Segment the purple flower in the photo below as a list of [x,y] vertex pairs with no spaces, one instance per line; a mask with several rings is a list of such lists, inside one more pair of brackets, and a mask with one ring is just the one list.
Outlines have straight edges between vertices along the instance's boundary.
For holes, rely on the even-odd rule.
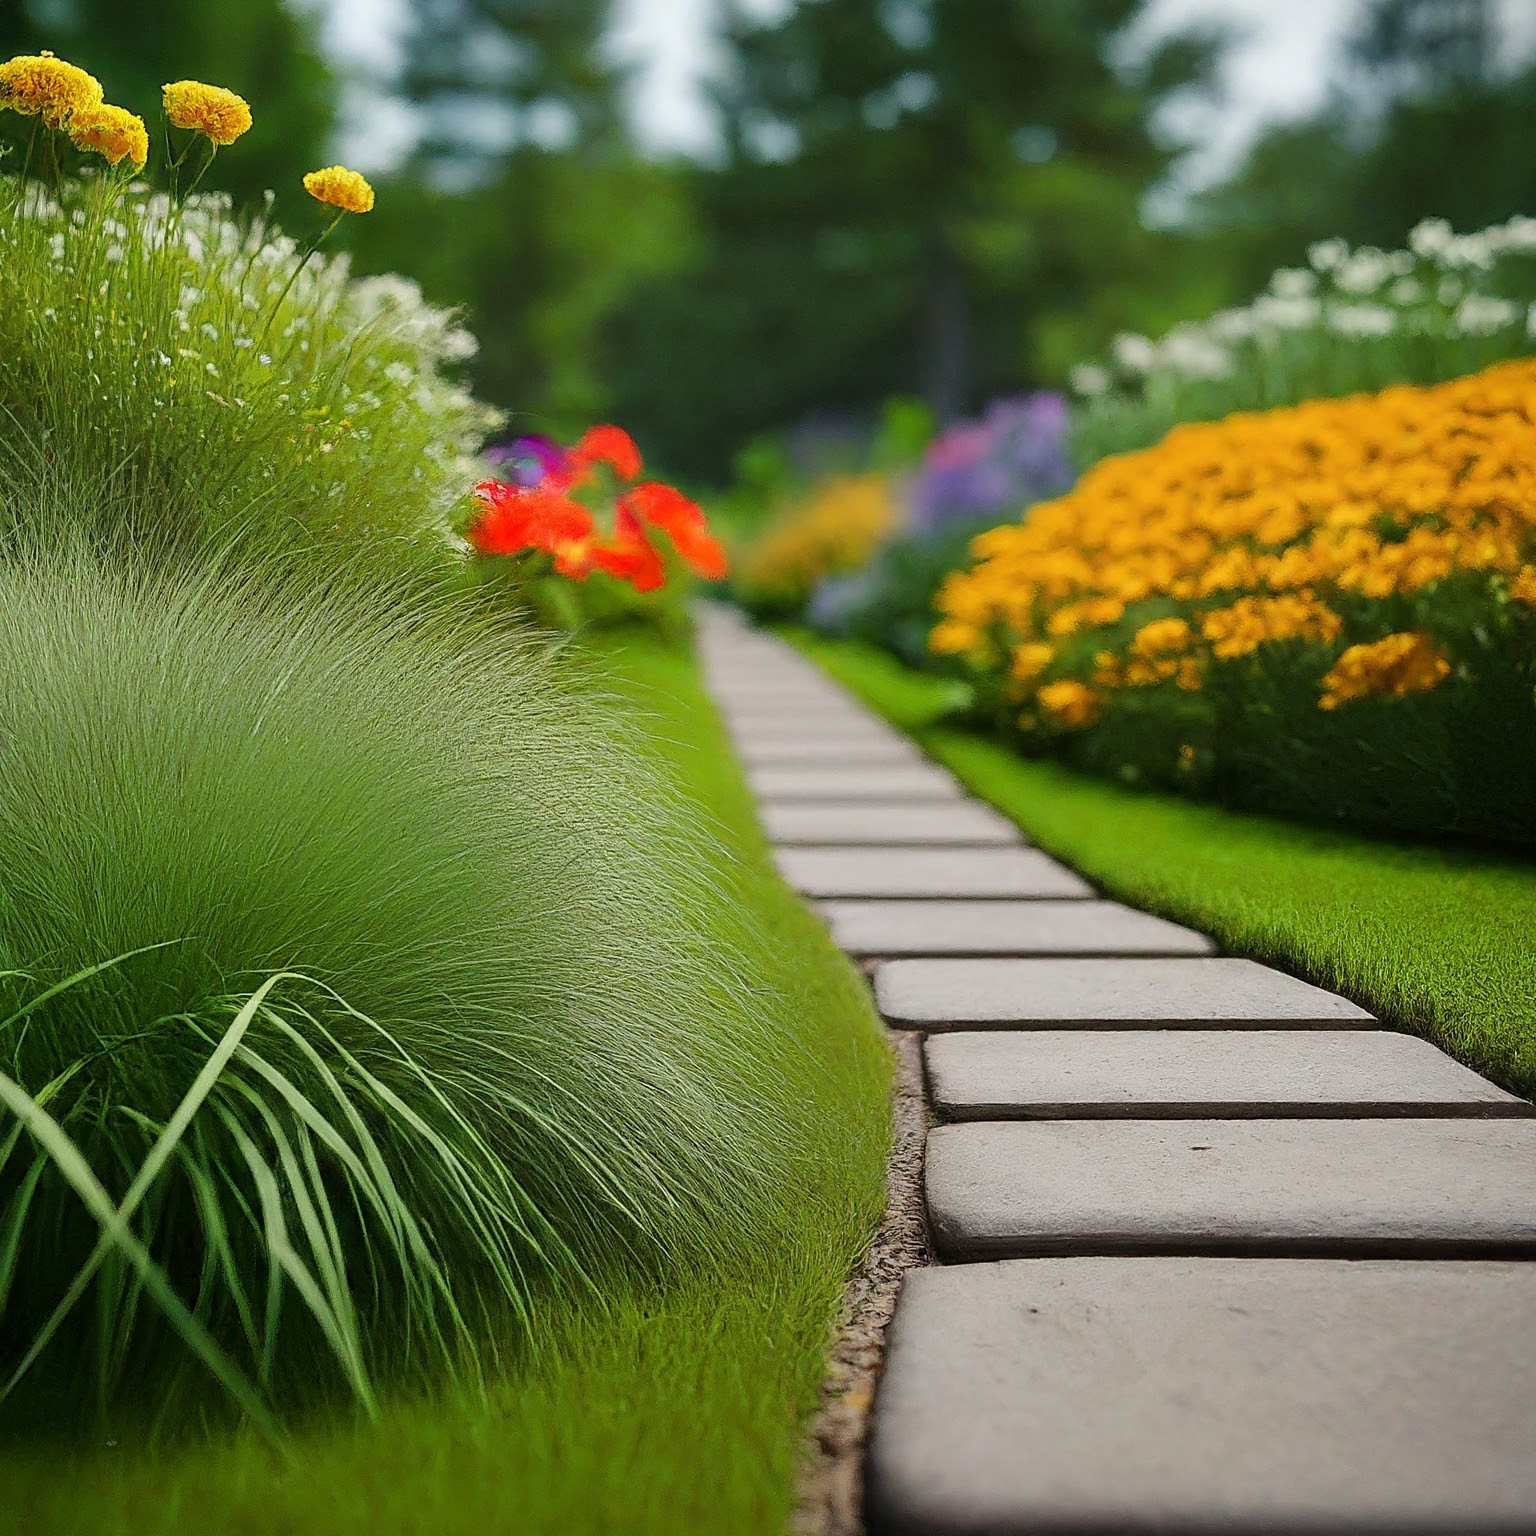
[[953,427],[933,442],[912,484],[909,499],[911,529],[916,534],[930,533],[956,521],[1016,515],[1031,503],[1066,492],[1074,478],[1066,447],[1067,401],[1059,393],[1043,391],[994,401],[980,421]]
[[561,476],[569,471],[569,460],[565,450],[553,439],[543,434],[527,434],[488,449],[485,456],[489,462],[510,467],[511,483],[526,487],[539,485],[546,476]]

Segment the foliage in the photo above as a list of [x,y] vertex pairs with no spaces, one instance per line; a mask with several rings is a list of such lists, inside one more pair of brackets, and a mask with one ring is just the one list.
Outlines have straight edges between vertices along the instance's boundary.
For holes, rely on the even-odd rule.
[[1074,417],[1073,448],[1079,463],[1089,466],[1107,455],[1150,446],[1178,422],[1215,420],[1233,410],[1261,409],[1400,383],[1436,383],[1530,351],[1536,324],[1536,219],[1520,216],[1472,235],[1456,236],[1442,219],[1427,220],[1415,227],[1404,250],[1385,251],[1372,247],[1353,250],[1336,238],[1312,246],[1307,268],[1281,269],[1254,303],[1179,325],[1158,341],[1127,332],[1116,339],[1110,359],[1073,370],[1079,401]]
[[1409,387],[1176,429],[1158,448],[1105,460],[1067,497],[1035,508],[1024,524],[1000,527],[975,541],[976,565],[945,583],[932,647],[965,658],[991,711],[1028,744],[1126,778],[1188,787],[1238,804],[1424,830],[1536,841],[1536,479],[1536,364],[1512,362],[1437,387]]
[[370,543],[382,562],[394,558],[395,546],[441,546],[450,516],[473,475],[473,454],[495,417],[453,382],[452,370],[475,346],[449,315],[425,306],[415,285],[398,278],[352,279],[345,257],[311,256],[264,218],[236,219],[222,194],[176,199],[115,178],[64,182],[57,196],[33,183],[0,183],[0,406],[7,415],[0,521],[13,534],[52,496],[76,504],[75,519],[104,511],[100,535],[168,552],[254,543],[261,548]]
[[1514,66],[1514,11],[1491,0],[1360,0],[1325,103],[1312,117],[1275,124],[1259,134],[1245,162],[1227,180],[1197,197],[1187,216],[1227,276],[1231,295],[1251,294],[1277,266],[1297,263],[1310,244],[1339,235],[1354,245],[1390,246],[1408,228],[1432,214],[1462,229],[1480,229],[1536,207],[1536,168],[1524,148],[1536,130],[1536,59]]
[[70,1406],[160,1391],[198,1359],[252,1416],[342,1383],[371,1408],[382,1376],[490,1361],[543,1289],[578,1290],[615,1263],[641,1269],[709,1256],[750,1228],[782,1179],[763,1075],[788,1044],[743,979],[736,950],[713,939],[716,890],[673,796],[629,731],[564,667],[464,608],[373,601],[344,612],[320,589],[303,596],[226,568],[172,581],[59,555],[0,569],[0,867],[6,874],[0,917],[0,1378],[95,1384]]
[[[705,862],[715,895],[704,912],[710,943],[740,953],[753,998],[740,1045],[760,1050],[755,1092],[786,1170],[758,1224],[720,1233],[724,1257],[691,1251],[656,1284],[628,1272],[604,1274],[602,1290],[535,1298],[529,1349],[509,1353],[497,1379],[425,1395],[391,1394],[372,1423],[323,1418],[297,1426],[280,1456],[249,1435],[156,1447],[120,1419],[75,1447],[51,1441],[0,1446],[0,1515],[29,1536],[188,1536],[189,1531],[283,1531],[298,1536],[476,1536],[496,1530],[551,1536],[589,1530],[644,1536],[780,1536],[790,1520],[805,1417],[816,1405],[828,1330],[848,1273],[883,1207],[890,1058],[863,979],[832,946],[824,925],[777,878],[748,789],[686,651],[661,648],[650,633],[602,636],[600,682],[638,728],[634,743],[655,776],[679,791],[659,808],[672,835]],[[705,994],[678,998],[704,1030],[738,1030]]]
[[[469,188],[425,182],[415,173],[392,180],[387,200],[355,236],[360,271],[410,271],[437,302],[466,309],[485,345],[468,367],[478,396],[504,405],[520,428],[574,436],[581,426],[613,410],[604,337],[610,321],[639,287],[675,269],[691,253],[696,235],[684,177],[675,167],[648,161],[619,147],[560,151],[531,144],[520,146]],[[422,229],[453,230],[453,239],[422,241]]]
[[797,642],[867,703],[915,733],[924,750],[953,771],[971,791],[1008,813],[1042,848],[1070,861],[1108,894],[1210,933],[1225,951],[1275,965],[1355,999],[1388,1025],[1424,1036],[1518,1094],[1536,1096],[1536,955],[1528,940],[1536,915],[1536,871],[1528,861],[1483,849],[1396,842],[1341,828],[1307,827],[1120,786],[1049,763],[1023,760],[1006,746],[945,724],[955,708],[955,683],[904,669],[889,657],[853,644],[798,635]]
[[897,524],[900,510],[890,478],[877,472],[832,477],[811,490],[805,499],[791,506],[754,541],[738,561],[732,592],[751,611],[774,616],[799,614],[822,579],[861,568]]
[[[1172,37],[1155,55],[1113,69],[1108,61],[1144,10],[1141,0],[938,0],[922,5],[853,0],[833,4],[805,1],[763,21],[734,12],[721,88],[726,161],[691,178],[702,236],[684,266],[637,289],[608,330],[614,410],[677,472],[720,477],[736,444],[825,408],[858,413],[894,389],[922,394],[943,422],[1041,372],[1132,314],[1148,314],[1136,291],[1167,263],[1169,243],[1141,228],[1139,201],[1173,157],[1155,141],[1149,121],[1171,94],[1200,88],[1216,52],[1211,38]],[[1110,301],[1081,334],[1077,323],[1099,283]],[[750,359],[750,365],[721,370],[720,359]]]

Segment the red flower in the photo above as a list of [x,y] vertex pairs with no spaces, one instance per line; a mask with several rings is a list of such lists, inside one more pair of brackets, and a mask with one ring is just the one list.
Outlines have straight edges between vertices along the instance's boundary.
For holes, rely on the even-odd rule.
[[596,527],[591,512],[559,491],[542,486],[521,487],[490,480],[480,483],[475,490],[486,508],[468,529],[468,539],[480,555],[512,555],[531,548],[556,556],[557,569],[562,558],[569,561],[573,547],[590,540]]
[[638,477],[643,469],[643,461],[638,448],[629,434],[617,426],[602,424],[592,427],[584,434],[570,455],[575,464],[578,478],[582,478],[594,464],[606,463],[621,480],[630,481]]
[[698,575],[710,580],[719,580],[727,574],[728,565],[724,547],[708,531],[705,515],[697,504],[675,488],[659,482],[643,482],[621,498],[620,505],[628,508],[632,514],[665,532],[681,556]]
[[658,553],[647,539],[638,520],[622,498],[616,510],[614,540],[609,544],[596,546],[592,551],[592,561],[596,567],[617,578],[629,581],[638,592],[651,592],[662,586],[665,580],[665,569]]

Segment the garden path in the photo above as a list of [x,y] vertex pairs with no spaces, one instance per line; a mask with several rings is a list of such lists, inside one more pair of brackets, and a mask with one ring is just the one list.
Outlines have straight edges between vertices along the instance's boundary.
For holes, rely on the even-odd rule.
[[923,1180],[936,1264],[908,1273],[893,1324],[868,1447],[866,1509],[871,1530],[924,1536],[1026,1532],[1451,1532],[1536,1532],[1536,1200],[1536,1120],[1528,1106],[1418,1039],[1391,1032],[1347,1000],[1260,965],[1219,955],[1205,936],[1108,901],[1039,850],[788,647],[714,608],[700,619],[702,658],[789,881],[819,906],[841,946],[868,969],[887,1024],[922,1035],[931,1118]]

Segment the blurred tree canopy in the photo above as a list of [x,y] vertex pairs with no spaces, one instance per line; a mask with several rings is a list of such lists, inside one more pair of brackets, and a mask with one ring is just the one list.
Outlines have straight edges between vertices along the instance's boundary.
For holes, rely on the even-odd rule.
[[612,309],[641,281],[678,265],[691,240],[692,215],[680,174],[639,157],[627,138],[620,101],[621,76],[602,54],[609,0],[417,0],[400,88],[418,127],[416,150],[355,239],[364,267],[411,271],[437,301],[463,306],[485,345],[472,370],[479,390],[526,426],[572,431],[607,411],[609,403],[596,334]]
[[1196,202],[1195,223],[1219,252],[1235,297],[1253,292],[1277,266],[1299,262],[1311,242],[1335,235],[1355,243],[1398,248],[1413,225],[1427,216],[1444,216],[1460,231],[1474,230],[1536,208],[1536,63],[1513,71],[1500,62],[1496,0],[1361,0],[1332,96],[1315,117],[1274,127],[1260,136],[1235,176]]
[[1139,61],[1111,66],[1111,48],[1141,16],[1144,0],[803,0],[780,21],[762,24],[734,12],[727,33],[731,62],[718,92],[726,144],[723,163],[691,173],[702,236],[693,261],[641,289],[608,328],[609,372],[619,412],[661,446],[669,462],[697,473],[720,473],[733,445],[764,425],[787,423],[812,408],[868,409],[889,393],[921,393],[943,419],[965,412],[987,395],[1060,368],[1084,340],[1101,341],[1106,311],[1125,324],[1121,307],[1176,242],[1142,228],[1139,201],[1173,156],[1154,140],[1150,120],[1169,96],[1206,85],[1219,43],[1213,34],[1172,37]]
[[299,183],[303,173],[323,163],[334,125],[334,80],[317,47],[314,18],[274,0],[154,0],[152,14],[123,0],[0,0],[0,57],[48,49],[84,67],[101,80],[108,100],[143,116],[153,136],[160,125],[161,85],[186,77],[228,87],[249,99],[254,125],[235,150],[218,155],[203,184],[257,199],[268,187],[281,193],[280,213],[306,201]]

